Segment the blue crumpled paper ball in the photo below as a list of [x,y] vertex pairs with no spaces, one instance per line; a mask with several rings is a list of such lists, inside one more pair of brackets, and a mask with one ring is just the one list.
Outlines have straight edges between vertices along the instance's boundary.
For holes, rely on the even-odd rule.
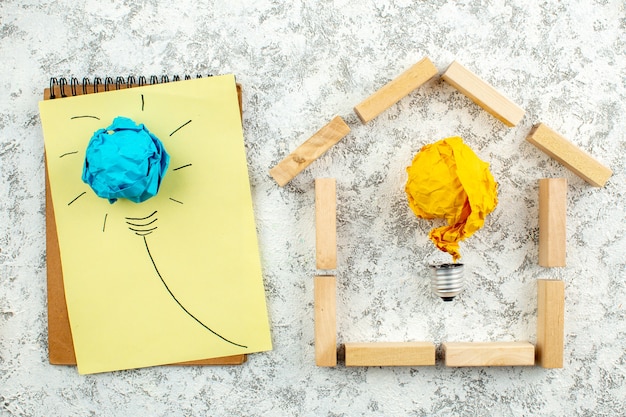
[[115,118],[110,126],[105,129],[100,129],[94,133],[87,147],[82,176],[83,182],[87,183],[99,197],[108,199],[111,204],[120,198],[126,198],[138,204],[156,195],[169,164],[169,157],[161,141],[142,124],[138,125],[131,119],[119,116]]

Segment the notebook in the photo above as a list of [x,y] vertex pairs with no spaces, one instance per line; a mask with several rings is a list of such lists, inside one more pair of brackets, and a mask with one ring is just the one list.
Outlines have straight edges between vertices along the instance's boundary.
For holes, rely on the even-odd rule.
[[[47,176],[46,180],[47,200],[47,225],[48,301],[49,327],[49,355],[50,363],[71,365],[76,363],[76,359],[68,317],[63,281],[63,277],[53,201],[50,190],[50,184]],[[146,86],[158,84],[159,80],[153,77],[149,84],[141,76],[137,82],[131,77],[126,80],[117,77],[115,82],[108,77],[103,83],[98,79],[94,80],[93,84],[84,79],[82,84],[73,78],[69,84],[62,79],[58,81],[52,78],[50,88],[45,90],[44,98],[55,100],[97,92],[105,94],[109,91],[115,91],[133,87],[153,88]],[[241,364],[247,359],[245,353],[218,358],[178,362],[177,364],[212,365]],[[239,116],[241,119],[241,87],[237,84],[237,96],[239,107]],[[257,351],[271,349],[271,343],[265,335],[260,338],[265,340],[263,348]],[[168,94],[176,92],[171,88],[161,90]],[[161,78],[161,84],[170,80]],[[48,164],[51,156],[47,154]],[[143,102],[143,93],[141,97]]]

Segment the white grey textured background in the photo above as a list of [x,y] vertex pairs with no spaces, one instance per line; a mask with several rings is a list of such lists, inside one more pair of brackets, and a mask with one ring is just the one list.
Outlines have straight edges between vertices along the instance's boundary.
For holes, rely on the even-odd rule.
[[[1,0],[0,13],[0,416],[285,416],[373,416],[470,415],[613,416],[626,414],[626,235],[625,157],[626,153],[626,14],[623,0],[413,2],[408,0],[291,2],[271,1],[137,1]],[[49,366],[47,348],[43,143],[37,105],[50,76],[162,75],[235,72],[244,88],[245,135],[274,344],[273,352],[254,355],[242,367],[163,367],[80,377],[73,368]],[[440,364],[427,368],[317,368],[314,364],[313,330],[314,220],[313,178],[320,176],[338,177],[338,293],[339,341],[459,341],[536,340],[536,278],[554,277],[566,280],[565,369],[519,368],[448,369]],[[490,165],[500,188],[500,204],[483,229],[462,245],[463,259],[470,267],[469,288],[458,300],[446,305],[429,294],[426,263],[443,259],[425,238],[433,224],[414,218],[404,201],[404,169],[421,145],[458,134]],[[441,71],[456,58],[527,110],[523,122],[509,129],[436,78],[366,126],[360,125],[351,110],[354,105],[427,54]],[[537,266],[537,179],[544,177],[568,178],[567,267],[549,270]],[[523,140],[533,124],[542,120],[612,168],[615,173],[604,189],[590,186]],[[285,188],[277,187],[266,171],[335,115],[342,115],[351,123],[352,133]]]

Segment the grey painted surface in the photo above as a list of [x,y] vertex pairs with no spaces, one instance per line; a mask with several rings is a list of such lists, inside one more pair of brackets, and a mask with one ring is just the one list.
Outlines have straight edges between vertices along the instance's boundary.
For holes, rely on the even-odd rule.
[[[623,415],[626,408],[625,237],[626,17],[623,1],[528,2],[524,1],[451,2],[369,1],[282,2],[130,1],[1,1],[0,10],[0,415],[30,416],[235,415],[260,416],[567,415]],[[275,350],[251,356],[241,367],[163,367],[80,377],[74,369],[47,364],[47,343],[43,142],[37,104],[50,76],[162,75],[235,72],[244,89],[244,129]],[[519,368],[446,369],[442,364],[428,368],[317,368],[314,364],[313,326],[314,224],[314,177],[331,176],[338,178],[338,341],[485,341],[536,340],[536,278],[560,278],[566,281],[565,369]],[[416,219],[407,207],[404,194],[405,168],[422,145],[458,134],[490,165],[499,186],[500,203],[482,230],[462,244],[463,261],[468,265],[468,288],[455,302],[444,304],[429,292],[427,263],[450,260],[436,251],[425,236],[434,223]],[[509,129],[445,83],[434,79],[364,127],[358,121],[351,108],[426,54],[442,72],[455,58],[528,111],[519,126]],[[567,267],[554,269],[537,266],[537,179],[545,177],[568,178]],[[525,141],[529,129],[541,120],[612,168],[615,174],[604,188],[593,188]],[[334,116],[343,115],[352,127],[352,133],[284,188],[277,187],[266,171]]]

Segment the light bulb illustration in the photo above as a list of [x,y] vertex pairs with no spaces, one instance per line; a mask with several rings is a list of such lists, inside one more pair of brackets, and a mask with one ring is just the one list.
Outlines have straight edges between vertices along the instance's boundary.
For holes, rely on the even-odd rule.
[[[110,126],[105,129],[99,129],[93,135],[87,147],[83,167],[82,179],[93,191],[97,196],[108,200],[111,205],[119,199],[126,199],[136,203],[141,203],[155,196],[158,192],[163,178],[168,168],[170,158],[161,141],[142,124],[137,124],[131,119],[119,116],[115,118]],[[158,210],[140,217],[125,217],[124,220],[130,231],[141,238],[151,265],[164,288],[171,298],[186,315],[222,341],[241,348],[247,348],[247,346],[234,342],[211,328],[190,311],[175,295],[158,267],[158,263],[150,249],[148,237],[158,229]],[[73,204],[87,192],[82,192],[67,205]],[[105,233],[108,214],[105,214],[102,230]],[[192,166],[192,164],[187,164],[171,170],[175,171]],[[172,132],[170,136],[191,122],[190,120]],[[169,197],[172,202],[183,204],[183,202]],[[67,156],[78,152],[69,152],[62,155]]]
[[[178,363],[201,364],[214,358],[232,358],[218,361],[240,361],[246,353],[272,350],[264,286],[241,118],[241,89],[231,74],[227,75],[105,91],[89,91],[61,100],[40,101],[46,156],[48,214],[55,217],[49,229],[51,241],[59,244],[51,259],[60,264],[52,276],[65,297],[54,304],[62,310],[61,324],[72,331],[61,342],[72,344],[79,373],[94,373]],[[90,140],[98,130],[99,149],[88,150]]]
[[429,237],[438,249],[451,255],[454,262],[431,266],[431,287],[434,293],[445,301],[451,301],[464,289],[464,265],[456,262],[461,258],[459,242],[469,237],[483,226],[486,216],[494,210],[497,204],[497,184],[489,170],[489,164],[479,159],[470,147],[466,145],[460,137],[451,137],[423,147],[415,156],[411,165],[407,169],[408,178],[405,189],[410,207],[416,216],[423,219],[444,219],[448,225],[434,228],[429,232]]

